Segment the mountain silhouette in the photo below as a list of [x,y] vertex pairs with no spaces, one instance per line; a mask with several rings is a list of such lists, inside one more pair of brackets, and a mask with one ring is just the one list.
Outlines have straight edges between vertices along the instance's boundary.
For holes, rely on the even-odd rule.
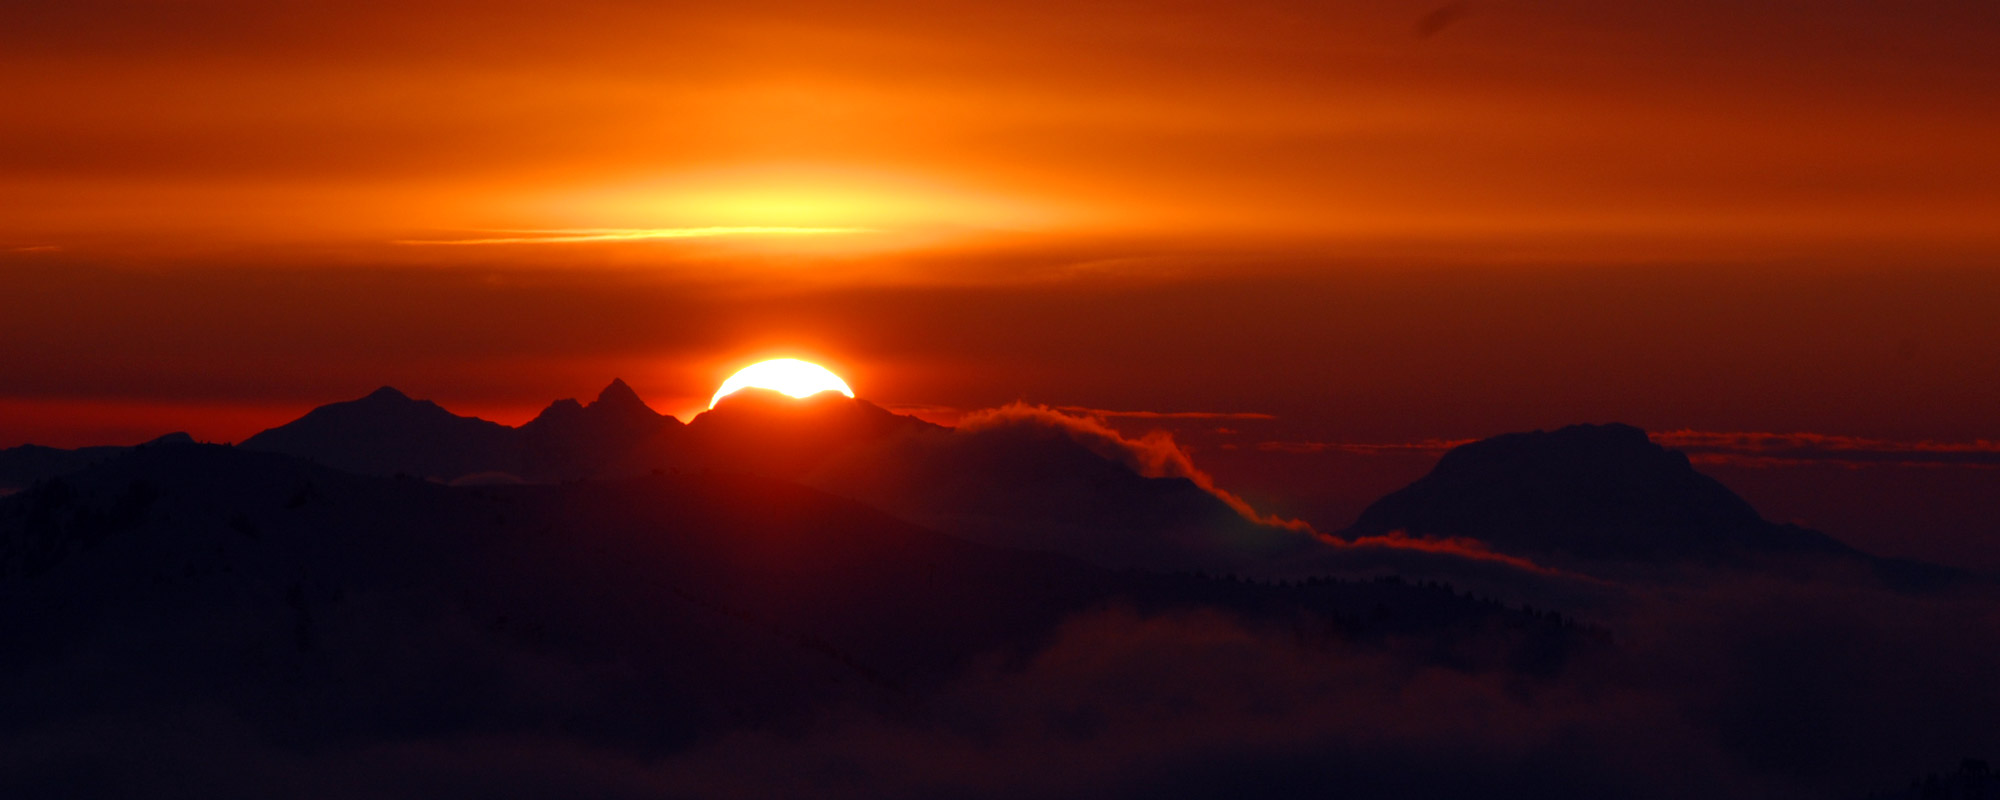
[[[1145,475],[1115,433],[1085,431],[1049,413],[1002,414],[977,427],[946,428],[832,392],[799,399],[761,388],[735,392],[687,424],[652,410],[623,380],[613,380],[591,403],[560,399],[519,429],[456,414],[388,387],[357,400],[331,404],[246,440],[240,447],[296,455],[348,472],[481,484],[619,479],[680,472],[746,474],[794,482],[853,499],[929,528],[993,546],[1062,554],[1108,567],[1296,576],[1360,564],[1362,554],[1400,564],[1420,556],[1456,580],[1470,580],[1447,553],[1352,551],[1335,558],[1312,535],[1252,519],[1188,477]],[[1917,589],[1958,579],[1957,573],[1932,565],[1866,556],[1815,530],[1766,522],[1749,504],[1635,427],[1611,424],[1502,435],[1454,448],[1425,477],[1374,502],[1340,537],[1349,540],[1399,533],[1421,538],[1469,538],[1503,553],[1554,563],[1577,561],[1662,564],[1812,555],[1864,560],[1890,584]],[[127,448],[60,450],[28,446],[0,452],[0,485],[22,487],[114,458]]]
[[1064,558],[992,548],[914,526],[879,511],[782,480],[717,473],[544,485],[466,486],[352,474],[279,454],[208,445],[138,449],[0,501],[0,735],[71,719],[182,705],[226,710],[262,735],[299,746],[427,735],[578,736],[638,754],[665,752],[731,729],[771,726],[836,702],[895,708],[977,656],[1031,650],[1069,616],[1114,604],[1159,612],[1180,609],[1220,612],[1365,646],[1422,637],[1457,668],[1555,666],[1594,637],[1544,616],[1401,581],[1322,581],[1288,586],[1105,570]]
[[557,401],[519,429],[452,415],[437,406],[385,389],[363,400],[329,405],[243,442],[243,448],[288,453],[361,474],[416,476],[469,483],[542,482],[621,478],[682,471],[717,471],[781,478],[850,497],[922,524],[989,544],[1067,554],[1103,565],[1161,570],[1229,570],[1309,544],[1301,534],[1249,521],[1210,492],[1184,478],[1142,476],[1129,464],[1083,445],[1064,429],[1027,421],[970,432],[946,428],[831,391],[799,399],[759,387],[735,392],[686,424],[653,411],[626,383],[615,379],[594,402]]
[[[477,486],[357,472],[314,459],[172,438],[87,454],[90,463],[0,499],[0,744],[0,795],[135,796],[169,779],[201,796],[265,796],[233,782],[245,771],[331,756],[325,775],[346,774],[355,753],[419,753],[338,797],[424,780],[418,793],[500,774],[517,759],[549,771],[550,788],[511,796],[571,796],[602,786],[574,763],[645,768],[629,796],[658,796],[652,765],[720,764],[723,780],[673,782],[693,797],[767,766],[856,787],[851,796],[931,796],[957,772],[908,792],[872,792],[885,775],[989,749],[1000,768],[1063,770],[1084,754],[1143,777],[1158,772],[1162,740],[1203,734],[1167,757],[1192,763],[1249,742],[1261,751],[1176,796],[1240,795],[1271,745],[1293,752],[1268,795],[1311,795],[1360,785],[1398,794],[1455,748],[1493,748],[1497,761],[1456,764],[1504,796],[1598,796],[1623,784],[1569,778],[1604,755],[1593,740],[1643,730],[1628,764],[1684,764],[1688,752],[1824,769],[1795,739],[1852,756],[1906,717],[1947,720],[1919,750],[1987,729],[1989,643],[1949,621],[1990,617],[1991,587],[1913,596],[1851,581],[1869,563],[1889,582],[1933,576],[1761,518],[1742,500],[1630,426],[1584,426],[1497,437],[1453,450],[1423,479],[1377,503],[1349,533],[1477,538],[1617,593],[1609,602],[1519,609],[1442,584],[1393,576],[1270,582],[1157,571],[1260,550],[1258,527],[1188,477],[1146,477],[1116,435],[1026,412],[946,429],[831,394],[801,401],[753,393],[682,426],[649,410],[626,387],[589,403],[559,402],[537,419],[550,439],[630,448],[627,462],[593,479]],[[415,420],[427,430],[459,430],[466,419],[388,391],[323,414],[316,426]],[[1654,574],[1619,564],[1690,564],[1676,591],[1645,591]],[[1490,558],[1495,591],[1555,577]],[[701,459],[712,450],[738,460],[695,470],[656,466],[655,457]],[[854,773],[855,746],[914,756]],[[1409,738],[1402,755],[1376,768],[1383,729]],[[1374,550],[1322,542],[1296,562]],[[1421,796],[1456,796],[1476,785],[1456,775]],[[1321,720],[1343,720],[1339,737],[1294,737]],[[1696,749],[1648,750],[1656,731]],[[748,743],[750,755],[713,758],[719,743]],[[1350,753],[1356,766],[1325,772],[1327,753]],[[484,742],[496,748],[479,760],[454,755]],[[789,743],[804,739],[825,755],[801,758]],[[1632,636],[1576,623],[1578,612]],[[1651,789],[1664,778],[1646,771],[1629,779]],[[1129,796],[1159,796],[1148,776]],[[1520,749],[1522,735],[1563,744]]]
[[1643,430],[1626,424],[1568,426],[1557,430],[1507,434],[1463,445],[1446,453],[1427,476],[1370,504],[1341,537],[1377,536],[1399,531],[1415,536],[1473,538],[1507,553],[1629,560],[1714,559],[1757,553],[1859,554],[1839,542],[1813,530],[1767,522],[1750,505],[1719,482],[1696,471],[1684,454],[1654,444]]
[[[42,480],[73,473],[124,454],[133,448],[124,446],[95,446],[67,449],[28,444],[0,450],[0,494],[32,485]],[[139,446],[191,444],[196,441],[186,432],[174,432],[153,439]]]
[[392,387],[385,386],[362,398],[318,407],[293,422],[258,433],[239,444],[244,449],[304,456],[339,469],[366,474],[401,474],[445,480],[483,472],[518,472],[521,465],[514,429],[486,420],[455,415],[431,401],[413,399]]
[[573,399],[557,400],[517,430],[520,478],[536,480],[577,480],[634,471],[626,466],[640,452],[671,451],[684,426],[678,419],[654,411],[621,379],[614,379],[590,404],[581,404]]
[[974,429],[918,428],[844,453],[801,478],[811,485],[866,502],[930,526],[998,546],[1057,552],[1105,565],[1160,570],[1209,569],[1236,571],[1263,559],[1283,557],[1313,543],[1308,534],[1251,521],[1212,493],[1183,477],[1144,477],[1127,464],[1089,448],[1065,429],[1027,419]]
[[777,476],[795,480],[854,449],[885,438],[947,430],[916,418],[895,414],[865,400],[830,391],[798,399],[768,389],[750,388],[732,393],[687,424],[688,451],[678,456],[682,463],[707,468]]

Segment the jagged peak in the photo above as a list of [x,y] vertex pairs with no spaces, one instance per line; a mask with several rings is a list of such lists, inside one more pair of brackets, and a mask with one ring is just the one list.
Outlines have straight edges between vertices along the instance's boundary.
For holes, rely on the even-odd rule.
[[599,394],[591,406],[605,406],[627,408],[642,408],[650,412],[652,410],[629,385],[619,378],[614,378]]

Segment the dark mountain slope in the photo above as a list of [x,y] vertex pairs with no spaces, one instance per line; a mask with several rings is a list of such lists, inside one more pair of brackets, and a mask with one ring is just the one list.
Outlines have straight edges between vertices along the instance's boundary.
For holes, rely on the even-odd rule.
[[916,432],[850,451],[803,477],[809,484],[863,501],[936,528],[996,545],[1061,553],[1101,564],[1159,570],[1230,569],[1299,552],[1313,545],[1310,535],[1249,521],[1209,491],[1184,478],[1142,476],[1123,463],[1101,456],[1060,429],[1027,423],[989,427],[974,431],[943,429]]
[[[46,479],[80,471],[98,463],[117,458],[132,448],[121,446],[95,446],[72,449],[64,449],[30,444],[0,450],[0,493],[27,486]],[[186,433],[176,432],[159,437],[138,446],[193,443],[193,439]]]
[[686,425],[685,433],[640,450],[627,475],[667,469],[743,472],[793,480],[863,502],[928,527],[997,546],[1060,553],[1102,565],[1163,570],[1229,570],[1311,546],[1305,534],[1248,521],[1213,494],[1185,479],[1143,477],[1126,464],[1090,449],[1065,430],[1030,420],[969,431],[942,427],[831,392],[801,399],[753,388],[733,394]]
[[531,480],[578,480],[614,474],[639,474],[628,465],[640,453],[673,450],[685,426],[678,419],[655,412],[623,381],[615,378],[590,404],[581,404],[573,399],[558,400],[516,431],[521,477]]
[[522,465],[512,429],[483,419],[457,416],[428,400],[413,400],[394,388],[385,386],[363,398],[320,406],[295,421],[262,432],[240,443],[243,449],[303,456],[343,470],[367,474],[403,474],[447,480],[478,472],[518,472]]
[[310,742],[441,734],[528,735],[558,731],[642,753],[676,748],[705,735],[746,726],[781,726],[837,701],[890,707],[909,702],[978,653],[1031,651],[1065,617],[1114,603],[1149,611],[1212,608],[1317,639],[1420,643],[1426,658],[1468,669],[1506,666],[1554,669],[1577,640],[1572,629],[1433,587],[1331,581],[1291,587],[1107,571],[1058,558],[992,549],[914,527],[862,506],[785,482],[739,475],[665,476],[572,485],[469,487],[351,475],[275,454],[194,445],[150,448],[0,501],[0,690],[0,733],[152,708],[220,708],[272,741]]
[[1464,445],[1448,452],[1428,475],[1370,505],[1342,537],[1368,536],[1400,531],[1419,536],[1474,538],[1505,552],[1530,555],[1563,555],[1594,559],[1661,560],[1713,560],[1752,554],[1787,553],[1859,555],[1831,537],[1799,527],[1767,522],[1746,502],[1718,482],[1694,470],[1684,454],[1655,445],[1640,428],[1616,424],[1571,426],[1554,431],[1507,434]]
[[912,417],[895,414],[865,400],[845,397],[835,392],[825,392],[805,398],[794,398],[766,389],[744,389],[721,399],[716,406],[688,423],[685,451],[680,455],[681,462],[708,468],[776,476],[795,480],[856,449],[887,438],[949,430]]
[[460,416],[386,388],[358,401],[331,404],[243,442],[244,449],[287,453],[360,474],[412,476],[469,483],[558,482],[706,471],[759,475],[800,482],[850,497],[927,526],[1000,546],[1056,552],[1119,568],[1234,570],[1307,547],[1311,541],[1297,532],[1248,521],[1213,494],[1184,478],[1140,476],[1133,466],[1081,443],[1061,426],[1028,418],[974,432],[955,431],[831,392],[799,400],[760,388],[736,392],[686,425],[651,410],[624,382],[614,380],[592,404],[558,400],[520,429]]

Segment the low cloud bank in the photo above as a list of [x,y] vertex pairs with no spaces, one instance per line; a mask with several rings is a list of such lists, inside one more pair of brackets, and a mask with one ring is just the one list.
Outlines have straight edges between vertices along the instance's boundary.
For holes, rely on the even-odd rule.
[[21,787],[118,790],[167,783],[216,796],[414,797],[469,793],[500,798],[596,797],[1067,798],[1285,797],[1334,794],[1353,797],[1726,798],[1856,797],[1901,787],[1923,771],[2000,751],[2000,691],[1989,671],[2000,655],[2000,604],[1989,592],[1911,598],[1823,576],[1805,580],[1717,575],[1707,583],[1654,593],[1615,623],[1617,646],[1574,660],[1554,675],[1530,675],[1499,666],[1444,666],[1421,640],[1362,644],[1254,625],[1211,611],[1149,616],[1115,608],[1072,617],[1035,653],[974,663],[948,683],[887,707],[837,707],[794,729],[742,729],[672,754],[647,754],[559,736],[437,736],[299,751],[270,743],[237,721],[195,708],[80,721],[0,740],[0,770]]
[[[1648,433],[1653,442],[1686,453],[1696,463],[1723,463],[1742,466],[1787,466],[1825,464],[1853,467],[1879,466],[2000,468],[2000,441],[1978,439],[1961,441],[1901,440],[1806,432],[1780,433],[1681,429]],[[1256,444],[1257,450],[1298,454],[1333,452],[1367,455],[1404,452],[1441,453],[1476,440],[1427,438],[1400,442],[1266,441]]]

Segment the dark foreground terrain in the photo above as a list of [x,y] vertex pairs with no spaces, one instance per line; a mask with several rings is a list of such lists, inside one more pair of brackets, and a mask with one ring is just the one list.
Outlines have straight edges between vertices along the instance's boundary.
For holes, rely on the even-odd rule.
[[[2000,603],[1986,578],[1869,557],[1813,532],[1775,525],[1633,429],[1607,426],[1491,440],[1446,457],[1434,475],[1382,501],[1340,539],[1308,538],[1295,549],[1199,570],[1155,571],[974,542],[809,486],[829,463],[878,463],[914,452],[934,469],[980,452],[986,481],[1064,489],[1061,508],[1013,510],[985,539],[1053,513],[1077,536],[1117,536],[1120,554],[1137,531],[1196,530],[1213,509],[1179,500],[1193,517],[1104,531],[1138,496],[1186,497],[1187,479],[1140,476],[1103,448],[1065,449],[1043,434],[947,441],[948,429],[886,429],[858,438],[865,455],[796,449],[781,463],[669,467],[567,482],[464,484],[344,471],[292,455],[169,440],[61,460],[0,506],[0,792],[11,797],[1257,797],[1734,797],[1993,796],[1973,757],[2000,750]],[[922,500],[948,521],[993,498],[963,495],[967,480],[938,475],[955,493]],[[1232,577],[1276,561],[1294,560],[1291,577]],[[1212,529],[1223,544],[1244,531],[1242,520]]]

